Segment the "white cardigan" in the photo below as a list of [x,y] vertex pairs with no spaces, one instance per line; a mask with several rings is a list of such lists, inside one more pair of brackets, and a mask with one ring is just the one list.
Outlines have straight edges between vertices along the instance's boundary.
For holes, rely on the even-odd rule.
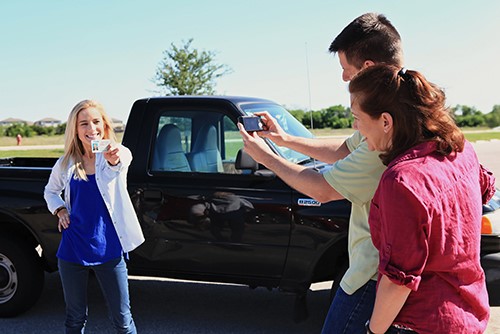
[[[95,169],[96,183],[110,215],[124,252],[130,252],[144,242],[144,237],[129,195],[127,189],[127,174],[128,168],[132,160],[132,155],[129,149],[119,144],[120,152],[120,162],[115,166],[111,166],[104,158],[102,153],[96,153]],[[53,213],[58,208],[62,206],[66,207],[69,213],[71,213],[70,197],[70,189],[69,184],[74,172],[75,167],[71,160],[67,169],[62,169],[62,157],[57,160],[52,170],[50,177],[44,191],[44,195],[49,211]],[[64,189],[64,201],[61,195]]]

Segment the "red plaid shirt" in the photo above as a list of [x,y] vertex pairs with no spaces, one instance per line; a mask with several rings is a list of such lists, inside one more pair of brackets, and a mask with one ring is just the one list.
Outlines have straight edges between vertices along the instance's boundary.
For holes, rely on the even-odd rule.
[[486,328],[489,317],[489,307],[484,274],[480,264],[480,225],[482,213],[482,204],[487,202],[494,193],[494,176],[480,165],[471,144],[466,142],[463,152],[444,157],[436,152],[435,142],[427,142],[414,147],[391,162],[383,175],[371,205],[369,221],[373,241],[380,254],[379,275],[385,275],[395,284],[408,286],[412,291],[394,323],[407,326],[420,333],[482,333]]

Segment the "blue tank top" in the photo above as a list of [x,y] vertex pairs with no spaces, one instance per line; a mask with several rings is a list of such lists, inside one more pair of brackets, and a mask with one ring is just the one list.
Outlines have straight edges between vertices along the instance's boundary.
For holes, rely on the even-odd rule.
[[72,178],[70,182],[70,201],[71,207],[70,224],[67,229],[62,231],[62,239],[57,253],[57,257],[63,260],[88,266],[102,264],[110,260],[118,258],[122,256],[122,248],[108,211],[96,183],[95,175],[87,175],[88,181],[76,179]]

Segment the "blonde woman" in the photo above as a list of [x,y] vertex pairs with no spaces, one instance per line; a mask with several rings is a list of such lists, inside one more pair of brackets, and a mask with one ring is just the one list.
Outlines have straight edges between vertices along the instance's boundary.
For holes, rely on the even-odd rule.
[[[83,333],[87,318],[87,286],[89,270],[94,270],[107,303],[114,327],[117,333],[137,333],[130,309],[127,268],[124,257],[143,242],[144,238],[127,190],[126,180],[128,168],[132,159],[131,152],[125,147],[117,143],[110,119],[106,114],[101,104],[91,100],[85,100],[78,103],[70,112],[66,126],[64,155],[57,161],[52,170],[44,195],[49,210],[59,218],[58,229],[63,234],[57,254],[66,307],[66,318],[65,323],[66,333]],[[104,152],[93,152],[91,145],[93,140],[110,140]]]

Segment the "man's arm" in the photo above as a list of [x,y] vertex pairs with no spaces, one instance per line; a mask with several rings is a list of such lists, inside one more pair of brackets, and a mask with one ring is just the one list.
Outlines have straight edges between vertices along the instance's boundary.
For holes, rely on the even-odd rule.
[[254,113],[262,118],[261,119],[266,129],[265,131],[261,131],[259,135],[273,141],[276,145],[286,147],[326,163],[333,163],[346,157],[350,152],[346,144],[344,139],[334,138],[308,138],[293,136],[285,132],[274,118],[267,112]]
[[288,140],[282,145],[278,144],[278,145],[287,147],[323,162],[331,164],[346,157],[350,152],[344,139],[334,138],[307,138],[292,136],[288,136]]
[[292,163],[274,153],[265,142],[255,131],[252,136],[245,131],[242,125],[238,124],[244,143],[244,148],[247,153],[254,158],[257,162],[262,164],[272,171],[285,182],[293,188],[298,191],[309,196],[322,203],[334,200],[343,199],[344,197],[328,184],[323,175],[312,169]]
[[382,275],[377,290],[374,309],[370,321],[370,328],[373,333],[385,333],[391,325],[405,303],[411,291],[411,289],[403,285],[394,284],[387,276]]
[[325,179],[322,174],[310,168],[307,168],[290,162],[283,158],[278,156],[273,153],[275,155],[261,162],[264,165],[272,171],[290,186],[296,190],[313,198],[318,201],[323,203],[335,200],[343,199],[344,197],[333,188]]

